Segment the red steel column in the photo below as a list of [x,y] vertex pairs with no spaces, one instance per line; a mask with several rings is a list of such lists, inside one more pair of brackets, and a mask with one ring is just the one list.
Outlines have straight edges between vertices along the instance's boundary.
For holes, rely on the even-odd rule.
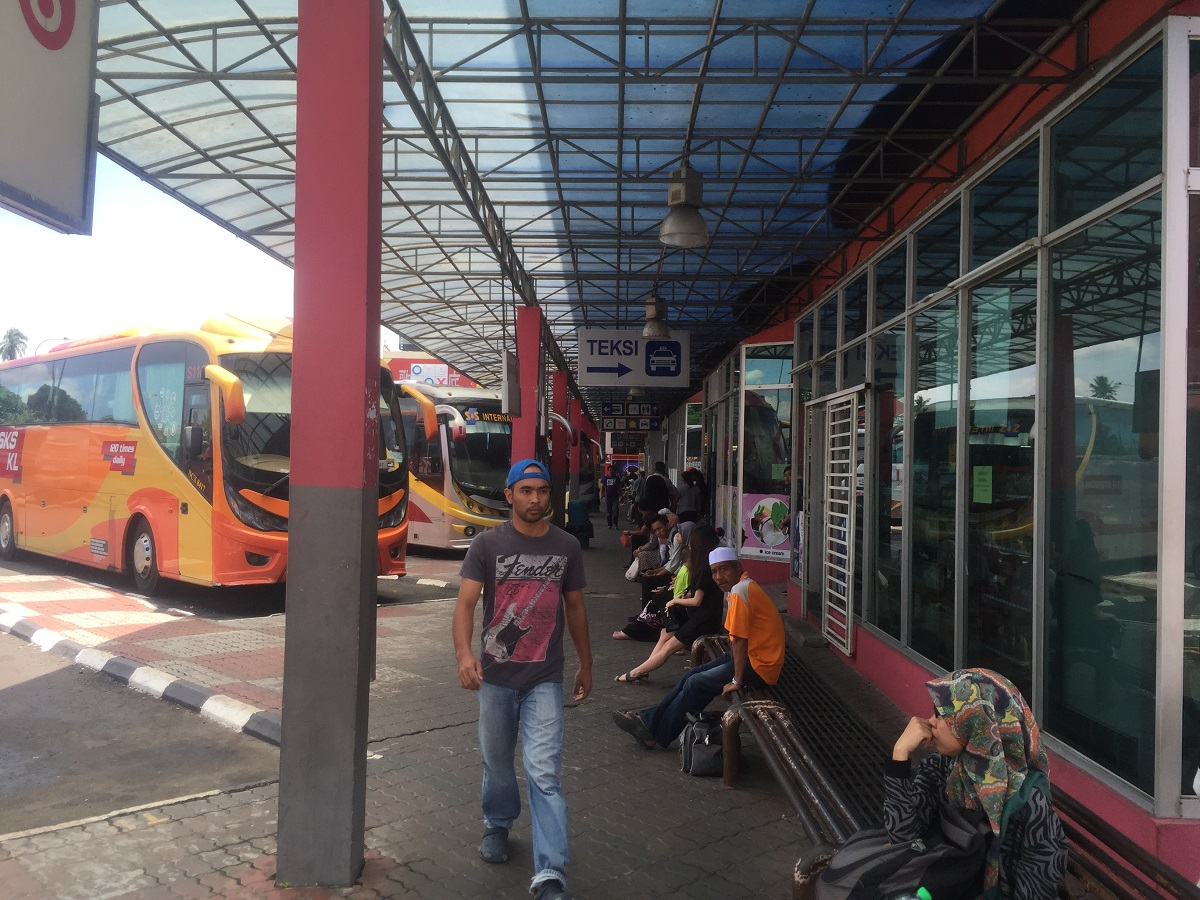
[[570,496],[574,499],[580,499],[580,473],[582,458],[587,438],[583,433],[583,426],[582,405],[579,397],[571,394],[568,405],[568,418],[578,436],[578,441],[576,445],[570,448],[569,463],[569,488]]
[[325,0],[299,0],[294,302],[295,306],[288,576],[280,773],[277,881],[294,885],[351,886],[363,869],[368,691],[375,650],[377,473],[382,158],[382,83],[383,9],[380,3],[330,3]]
[[542,348],[541,344],[542,312],[540,307],[522,305],[517,308],[516,327],[516,340],[520,377],[521,405],[521,415],[513,420],[512,445],[512,461],[535,457],[537,432],[539,423],[542,373]]
[[[570,436],[567,429],[558,421],[554,421],[551,429],[552,439],[551,473],[552,477],[552,501],[554,505],[554,523],[561,527],[566,523],[566,497],[570,443]],[[569,385],[568,372],[557,370],[552,373],[552,411],[565,420],[568,416],[568,399]]]

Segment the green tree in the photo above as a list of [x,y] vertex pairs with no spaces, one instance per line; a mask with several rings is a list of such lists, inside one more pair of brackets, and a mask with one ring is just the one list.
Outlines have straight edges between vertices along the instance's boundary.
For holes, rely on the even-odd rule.
[[9,328],[0,339],[0,360],[13,360],[23,355],[27,347],[27,337],[19,329]]
[[1122,382],[1113,382],[1107,376],[1101,375],[1097,375],[1092,380],[1089,387],[1091,397],[1096,399],[1115,400],[1117,396],[1118,389],[1122,386]]
[[20,397],[15,393],[0,386],[0,424],[9,425],[29,424],[34,418]]

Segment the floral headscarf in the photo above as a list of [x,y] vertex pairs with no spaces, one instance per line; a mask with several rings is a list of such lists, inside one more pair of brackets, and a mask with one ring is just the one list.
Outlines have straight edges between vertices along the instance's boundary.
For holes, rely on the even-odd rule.
[[[989,669],[974,668],[959,670],[926,683],[937,714],[946,721],[952,734],[964,744],[964,750],[956,757],[948,778],[946,789],[948,801],[960,808],[983,810],[995,835],[1000,835],[1006,802],[1020,789],[1030,770],[1048,771],[1048,757],[1040,742],[1040,730],[1019,689],[1004,677]],[[997,883],[997,846],[989,856],[985,877],[985,889]]]

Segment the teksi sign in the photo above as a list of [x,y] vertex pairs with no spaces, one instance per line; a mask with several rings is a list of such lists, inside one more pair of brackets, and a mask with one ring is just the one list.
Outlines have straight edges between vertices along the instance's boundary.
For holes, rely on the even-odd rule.
[[577,380],[581,386],[610,386],[687,387],[690,382],[690,335],[686,332],[672,332],[668,339],[645,339],[637,330],[620,330],[580,329]]

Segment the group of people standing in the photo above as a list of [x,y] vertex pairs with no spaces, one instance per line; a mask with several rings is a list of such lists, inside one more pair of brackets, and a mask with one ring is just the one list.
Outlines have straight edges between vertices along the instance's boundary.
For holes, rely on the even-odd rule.
[[[487,863],[502,863],[509,858],[509,833],[521,804],[515,769],[515,746],[520,732],[532,823],[534,900],[563,900],[567,893],[567,808],[560,781],[563,728],[564,634],[570,634],[579,661],[570,695],[579,703],[592,691],[592,657],[583,592],[585,580],[580,542],[547,522],[551,477],[544,464],[529,458],[511,466],[505,494],[512,507],[512,521],[476,536],[464,559],[453,627],[460,687],[478,692],[484,830],[478,853]],[[913,842],[927,832],[946,803],[984,817],[993,834],[980,878],[984,896],[1018,900],[1052,900],[1065,872],[1066,846],[1062,826],[1049,801],[1048,764],[1032,714],[1012,682],[989,670],[967,668],[927,682],[934,715],[913,718],[897,740],[886,773],[885,827],[892,841]],[[696,524],[683,536],[682,519],[674,527],[686,541],[685,591],[672,595],[671,607],[695,612],[672,630],[663,629],[649,658],[617,679],[627,683],[641,680],[716,621],[728,632],[730,649],[724,656],[689,670],[660,702],[642,709],[613,712],[613,722],[647,749],[670,749],[691,714],[703,711],[714,699],[748,686],[767,688],[777,682],[785,657],[784,623],[772,599],[743,571],[736,549],[720,545],[712,527]],[[482,597],[483,613],[479,642],[474,643],[474,611]],[[913,770],[911,759],[929,749],[935,750]],[[650,530],[660,531],[671,522],[654,519]]]

